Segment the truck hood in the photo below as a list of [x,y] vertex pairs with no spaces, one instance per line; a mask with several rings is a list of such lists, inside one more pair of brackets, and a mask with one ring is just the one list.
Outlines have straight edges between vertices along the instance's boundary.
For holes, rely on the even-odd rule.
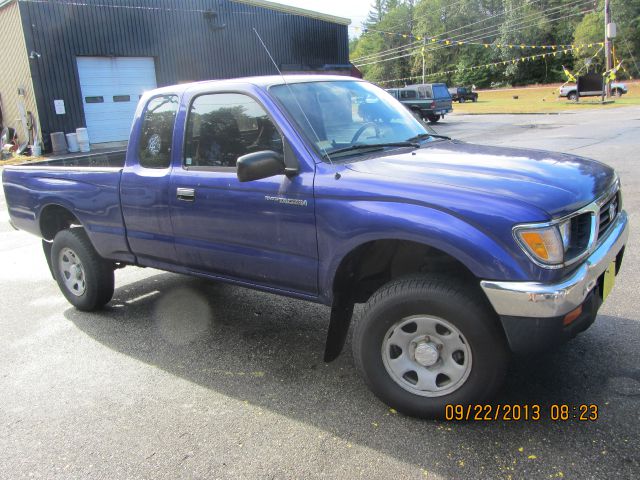
[[435,141],[415,150],[383,156],[376,156],[349,163],[346,168],[362,173],[380,176],[402,182],[410,189],[412,185],[420,189],[431,186],[440,188],[448,186],[458,189],[481,192],[483,197],[488,195],[532,206],[547,213],[551,217],[558,217],[572,212],[598,198],[615,181],[616,175],[613,169],[599,162],[572,155],[536,150],[476,145],[452,140],[448,141]]

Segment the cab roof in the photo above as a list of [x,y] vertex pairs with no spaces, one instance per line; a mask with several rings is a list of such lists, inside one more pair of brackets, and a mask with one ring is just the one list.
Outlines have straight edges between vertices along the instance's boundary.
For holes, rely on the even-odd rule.
[[291,84],[326,81],[365,81],[354,77],[339,75],[314,75],[296,74],[294,75],[284,75],[284,77],[279,75],[244,77],[228,79],[210,80],[188,83],[158,88],[147,92],[148,94],[181,93],[195,87],[200,88],[205,87],[209,85],[217,87],[228,85],[230,86],[239,84],[252,85],[265,89],[274,85]]

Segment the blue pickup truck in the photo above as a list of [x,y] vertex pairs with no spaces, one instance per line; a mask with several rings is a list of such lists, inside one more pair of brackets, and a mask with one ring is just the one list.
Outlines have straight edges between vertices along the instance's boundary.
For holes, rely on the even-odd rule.
[[629,231],[618,175],[605,164],[571,155],[533,150],[479,146],[433,135],[388,93],[364,81],[332,76],[289,76],[210,81],[162,88],[146,93],[139,102],[125,158],[75,166],[53,161],[4,169],[3,183],[12,225],[42,237],[46,260],[64,296],[78,309],[88,311],[105,307],[114,292],[114,269],[132,264],[222,281],[330,306],[325,361],[335,359],[345,344],[355,304],[367,304],[354,319],[352,345],[355,362],[371,390],[387,404],[407,414],[424,417],[441,417],[447,404],[468,404],[488,400],[501,385],[511,353],[540,351],[574,336],[592,324],[619,271]]

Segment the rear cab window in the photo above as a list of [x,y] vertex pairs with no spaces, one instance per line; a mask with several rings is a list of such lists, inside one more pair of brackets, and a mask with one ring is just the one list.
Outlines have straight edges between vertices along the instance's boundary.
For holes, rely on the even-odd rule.
[[172,139],[176,114],[179,104],[177,95],[162,95],[150,99],[145,108],[141,125],[141,135],[138,150],[138,155],[140,166],[146,168],[161,169],[165,169],[169,167],[171,160]]
[[449,98],[450,96],[449,92],[445,85],[434,85],[432,86],[433,90],[434,98]]

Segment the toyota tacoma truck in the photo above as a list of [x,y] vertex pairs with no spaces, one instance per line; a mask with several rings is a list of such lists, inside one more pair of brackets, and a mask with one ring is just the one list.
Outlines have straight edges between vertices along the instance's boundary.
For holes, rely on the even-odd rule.
[[[388,405],[407,414],[422,417],[441,417],[447,404],[468,404],[486,401],[499,390],[512,353],[541,351],[571,338],[592,324],[620,269],[629,230],[618,175],[605,164],[568,154],[476,145],[433,135],[391,95],[366,81],[329,76],[288,76],[211,81],[160,88],[143,94],[136,112],[125,157],[101,164],[70,165],[51,161],[3,169],[3,184],[12,225],[40,237],[52,275],[68,302],[85,312],[105,307],[114,293],[114,269],[129,266],[149,267],[220,281],[323,304],[330,308],[324,357],[327,362],[339,355],[351,328],[354,361],[371,390]],[[365,306],[350,326],[355,303]]]

